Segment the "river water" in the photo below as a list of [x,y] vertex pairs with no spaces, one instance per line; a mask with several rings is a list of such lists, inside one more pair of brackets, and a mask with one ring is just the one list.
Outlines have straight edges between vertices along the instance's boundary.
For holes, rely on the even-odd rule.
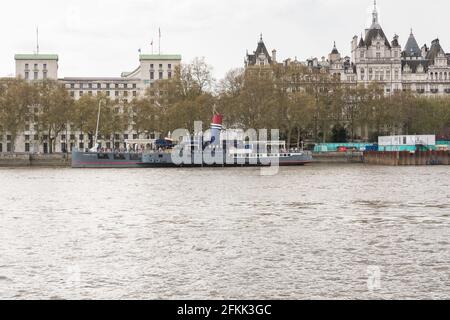
[[320,299],[404,299],[409,298],[450,299],[450,167],[383,167],[355,165],[337,166],[284,167],[276,177],[261,176],[258,169],[182,169],[90,170],[55,169],[0,169],[0,299]]

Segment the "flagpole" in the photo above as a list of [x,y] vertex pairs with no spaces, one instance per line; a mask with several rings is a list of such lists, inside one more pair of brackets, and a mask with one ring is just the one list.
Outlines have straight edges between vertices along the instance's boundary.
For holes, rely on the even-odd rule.
[[159,55],[161,55],[161,28],[159,28]]
[[37,51],[38,56],[39,54],[39,28],[37,25],[36,30],[36,39]]

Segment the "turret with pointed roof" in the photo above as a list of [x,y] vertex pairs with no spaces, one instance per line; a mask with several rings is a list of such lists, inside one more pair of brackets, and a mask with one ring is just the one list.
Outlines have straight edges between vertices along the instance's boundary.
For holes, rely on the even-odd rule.
[[446,56],[445,52],[441,46],[440,43],[439,39],[434,39],[436,40],[432,41],[432,44],[427,54],[426,59],[431,61],[432,62],[439,56]]
[[[372,23],[371,28],[367,30],[365,38],[363,42],[366,47],[370,47],[373,43],[375,39],[380,38],[384,41],[385,46],[391,49],[391,45],[388,40],[380,24],[379,23],[379,17],[378,13],[376,0],[374,2],[374,9],[372,15]],[[361,44],[360,42],[360,46],[361,48]]]
[[330,63],[334,63],[335,62],[341,60],[341,55],[338,50],[336,44],[336,42],[334,42],[334,45],[332,51],[329,56],[329,59]]
[[338,52],[336,45],[336,42],[334,42],[334,46],[332,51],[331,54],[339,54],[339,50]]
[[410,35],[403,52],[403,56],[406,57],[412,58],[413,57],[418,58],[422,57],[422,51],[419,46],[414,36],[412,29]]
[[263,40],[263,35],[261,34],[257,45],[257,49],[252,53],[254,54],[248,54],[247,52],[246,62],[246,66],[263,65],[271,65],[273,61],[267,49]]

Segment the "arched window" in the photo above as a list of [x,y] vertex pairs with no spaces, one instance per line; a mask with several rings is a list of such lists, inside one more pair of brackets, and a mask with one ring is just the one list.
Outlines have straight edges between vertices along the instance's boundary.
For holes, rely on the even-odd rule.
[[430,79],[433,80],[433,73],[430,73]]

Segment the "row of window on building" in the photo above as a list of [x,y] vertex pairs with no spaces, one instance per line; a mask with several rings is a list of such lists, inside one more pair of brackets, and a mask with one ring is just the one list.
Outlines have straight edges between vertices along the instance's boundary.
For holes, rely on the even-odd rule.
[[430,80],[450,80],[450,71],[449,73],[445,72],[431,72],[430,75]]
[[[135,140],[140,138],[138,134],[115,134],[113,135],[107,135],[103,136],[99,135],[98,140],[127,140],[131,138]],[[63,134],[59,136],[61,141],[66,141],[67,137],[71,141],[75,141],[78,136],[79,141],[84,141],[87,136],[88,141],[93,139],[93,135],[89,134],[90,135],[78,134],[80,135],[71,134],[69,135]],[[33,135],[24,135],[24,141],[39,141],[41,137],[43,141],[48,141],[49,139],[48,135],[44,135],[40,136],[37,134]],[[7,134],[6,139],[7,142],[12,142],[12,136]]]
[[77,83],[79,84],[73,83],[69,83],[71,84],[66,84],[66,88],[69,89],[96,89],[100,90],[105,89],[125,89],[123,90],[132,89],[137,89],[137,85],[138,84],[134,83],[130,85],[127,83],[120,83],[122,84],[117,83],[113,84],[109,83],[101,84],[103,83]]
[[[378,59],[378,60],[382,58],[382,56],[381,52],[376,52],[376,59]],[[361,51],[360,54],[360,58],[363,59],[366,57],[365,52],[366,51]],[[398,51],[394,51],[393,58],[399,58],[399,54]],[[377,50],[379,50],[381,49],[377,47]]]
[[[33,80],[38,80],[39,78],[39,73],[38,71],[34,71],[33,74]],[[25,71],[25,80],[30,80],[30,73],[29,71]],[[48,78],[48,74],[47,71],[43,71],[43,73],[42,77],[44,80]]]
[[[172,64],[168,64],[167,67],[168,70],[172,70]],[[159,64],[159,70],[162,70],[163,68],[163,64]],[[153,70],[154,68],[154,64],[150,64],[150,69]]]
[[[402,89],[401,91],[397,85],[396,84],[393,90],[394,92],[398,92],[402,91],[405,92],[410,91],[414,91],[420,94],[424,94],[428,91],[427,90],[425,85],[417,85],[414,90],[411,85],[407,84],[403,84]],[[446,88],[445,88],[441,91],[438,87],[432,86],[429,91],[430,93],[437,94],[442,92],[448,94],[450,94],[450,87]],[[386,88],[386,92],[389,93],[391,92],[391,88]]]
[[[158,71],[158,80],[163,80],[164,78],[164,74],[161,70],[159,73]],[[150,80],[155,80],[155,73],[154,71],[150,71]],[[167,78],[170,79],[172,78],[172,73],[170,70],[167,74]]]
[[[119,91],[115,91],[114,94],[115,97],[121,97],[119,96],[128,97],[136,97],[138,96],[137,91],[133,91],[131,92],[125,91],[121,92]],[[78,94],[79,98],[80,97],[84,96],[85,92],[85,91],[79,91]],[[92,96],[94,95],[94,92],[92,91],[86,91],[86,93],[87,95]],[[111,91],[105,91],[105,93],[107,97],[111,97]],[[71,97],[75,97],[75,91],[70,91],[70,95]]]
[[363,67],[360,71],[360,77],[361,81],[365,81],[366,79],[370,81],[374,80],[375,81],[381,81],[388,80],[386,81],[394,80],[399,81],[400,75],[399,77],[400,73],[399,70],[395,70],[393,79],[391,79],[391,70],[389,69],[385,70],[375,70],[375,71],[371,68],[368,69],[368,75],[367,79],[365,75],[366,71]]
[[[33,75],[33,80],[37,80],[39,79],[39,75],[40,69],[39,71],[39,66],[36,62],[36,64],[34,64],[34,69],[32,70],[30,70],[30,68],[29,64],[25,64],[25,69],[24,73],[26,81],[31,79],[30,77],[31,71]],[[47,64],[43,63],[45,64],[42,64],[42,77],[43,79],[47,79],[48,75]]]

